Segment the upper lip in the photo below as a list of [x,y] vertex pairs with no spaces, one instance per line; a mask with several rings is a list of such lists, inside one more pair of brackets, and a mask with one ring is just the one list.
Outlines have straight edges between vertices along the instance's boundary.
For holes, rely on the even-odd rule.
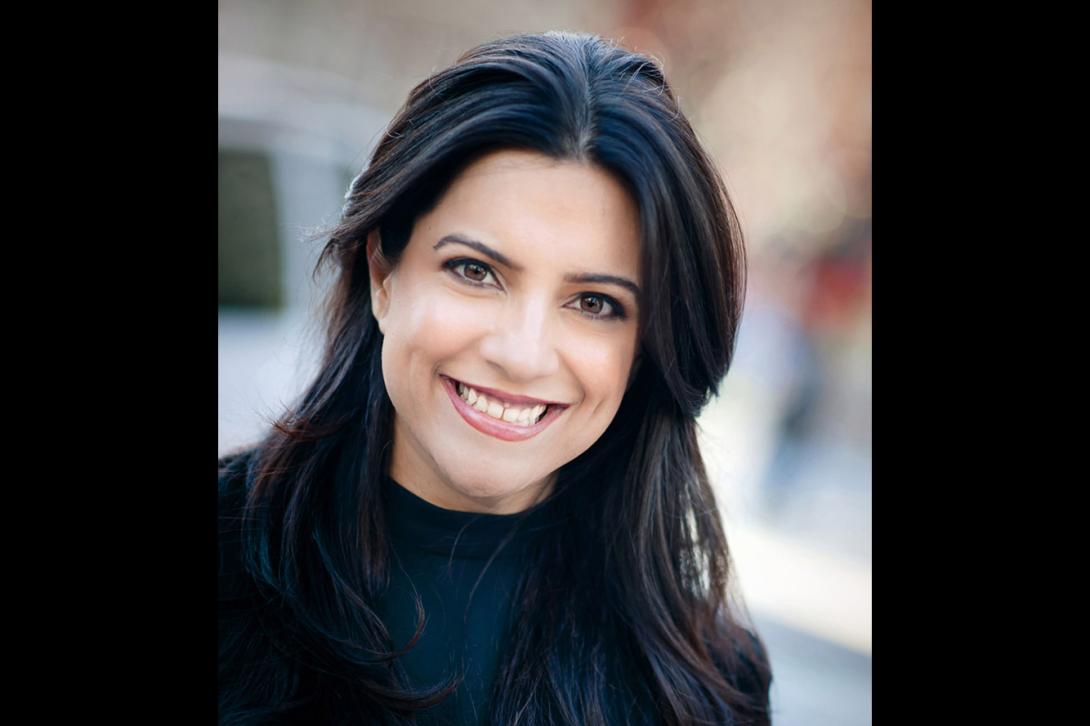
[[485,395],[499,399],[509,403],[528,405],[543,405],[566,406],[566,404],[560,402],[537,399],[532,397],[516,395],[497,389],[490,388],[447,376],[449,378],[457,383],[462,383]]

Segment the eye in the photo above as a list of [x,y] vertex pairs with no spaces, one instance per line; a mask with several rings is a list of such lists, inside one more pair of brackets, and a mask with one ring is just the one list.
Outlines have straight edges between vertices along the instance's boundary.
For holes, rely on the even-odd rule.
[[[587,319],[606,321],[627,319],[627,314],[623,305],[613,298],[599,293],[583,293],[576,300],[576,310]],[[495,274],[489,265],[471,258],[455,258],[444,263],[443,267],[449,271],[458,281],[477,287],[499,287],[488,282],[490,275],[496,283]]]
[[[595,293],[586,293],[581,295],[577,301],[579,312],[588,318],[601,320],[626,319],[626,313],[623,306],[615,300],[607,296]],[[608,309],[608,313],[602,312]]]
[[[467,258],[457,258],[444,263],[444,267],[449,270],[459,279],[467,283],[477,286],[488,286],[487,280],[489,276],[494,274],[488,265],[479,261]],[[463,272],[457,272],[457,268],[464,268]]]

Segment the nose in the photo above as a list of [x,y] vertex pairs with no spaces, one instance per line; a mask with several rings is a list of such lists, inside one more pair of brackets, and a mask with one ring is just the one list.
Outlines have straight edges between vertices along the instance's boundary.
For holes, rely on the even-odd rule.
[[489,364],[508,380],[514,382],[528,382],[555,374],[559,370],[560,360],[555,338],[555,312],[543,296],[519,300],[511,299],[506,301],[498,315],[490,332],[481,342],[481,353]]

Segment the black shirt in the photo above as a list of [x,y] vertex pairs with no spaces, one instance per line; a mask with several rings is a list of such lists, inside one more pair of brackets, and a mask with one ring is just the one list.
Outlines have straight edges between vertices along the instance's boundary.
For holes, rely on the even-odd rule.
[[[415,645],[397,660],[414,688],[424,689],[444,683],[454,674],[465,678],[447,699],[416,717],[419,724],[484,724],[496,672],[514,614],[511,600],[522,572],[524,557],[532,554],[535,543],[562,524],[549,502],[516,515],[496,515],[452,511],[431,505],[386,476],[383,485],[383,499],[391,548],[389,587],[373,605],[389,631],[395,648],[405,648],[417,628],[416,594],[424,607],[424,627]],[[244,705],[234,701],[235,683],[242,677],[261,686],[262,695],[251,691],[246,698],[249,709],[264,703],[284,714],[275,723],[328,723],[330,719],[310,710],[315,696],[306,679],[282,690],[275,675],[296,670],[295,660],[268,645],[264,632],[267,621],[254,615],[267,606],[241,562],[239,516],[247,485],[250,456],[243,454],[226,471],[221,459],[219,534],[219,613],[221,709],[232,711]],[[739,674],[741,689],[767,703],[768,691],[761,688],[750,663],[745,672]],[[609,702],[609,723],[631,723],[633,702]],[[290,715],[283,707],[290,701],[302,707]],[[649,713],[649,703],[639,709]]]
[[443,702],[421,716],[421,724],[484,724],[493,681],[512,615],[511,598],[521,570],[521,558],[532,544],[534,535],[555,524],[546,505],[519,514],[501,515],[453,511],[434,506],[387,477],[383,487],[392,549],[390,586],[376,608],[388,629],[396,647],[404,647],[417,629],[417,614],[414,593],[420,596],[426,618],[423,632],[411,650],[399,659],[414,687],[437,686],[464,667],[464,679],[455,692]]

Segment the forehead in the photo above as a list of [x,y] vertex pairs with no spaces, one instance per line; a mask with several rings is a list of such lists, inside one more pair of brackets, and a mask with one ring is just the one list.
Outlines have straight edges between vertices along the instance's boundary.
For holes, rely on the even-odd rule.
[[636,204],[621,182],[597,165],[567,160],[557,160],[532,151],[504,150],[485,155],[468,166],[455,178],[435,208],[418,221],[418,229],[430,236],[456,231],[479,237],[519,260],[546,258],[562,267],[605,266],[613,272],[639,276],[639,216]]

